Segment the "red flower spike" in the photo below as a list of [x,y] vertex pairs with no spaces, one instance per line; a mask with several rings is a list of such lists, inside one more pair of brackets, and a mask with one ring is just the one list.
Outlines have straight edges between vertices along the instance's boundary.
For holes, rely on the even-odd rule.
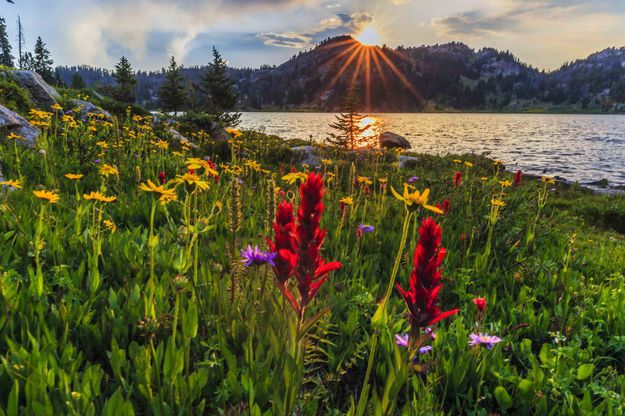
[[454,187],[458,187],[461,185],[462,181],[462,174],[460,171],[456,171],[453,178],[453,183]]
[[513,180],[513,184],[514,186],[518,186],[521,185],[523,176],[523,174],[521,170],[518,170],[515,174]]
[[443,286],[440,282],[442,275],[440,267],[446,255],[446,250],[441,246],[442,230],[431,217],[423,220],[419,230],[419,242],[415,250],[413,263],[414,267],[410,276],[409,291],[405,290],[396,282],[396,288],[406,304],[408,311],[411,328],[411,338],[417,337],[421,328],[427,327],[457,313],[459,309],[441,312],[438,306],[438,295]]
[[485,309],[487,304],[487,302],[485,298],[476,298],[472,300],[474,301],[473,302],[476,306],[478,310],[478,312],[482,313]]
[[158,178],[161,185],[165,184],[166,182],[166,173],[163,171],[158,174]]
[[[319,227],[324,208],[322,200],[324,192],[324,186],[321,174],[309,173],[306,181],[300,185],[300,203],[297,213],[297,222],[293,217],[293,205],[284,201],[279,205],[274,224],[274,242],[269,241],[270,249],[278,253],[274,270],[278,287],[289,301],[298,315],[303,316],[304,311],[308,304],[315,296],[321,286],[327,279],[329,273],[343,266],[340,262],[326,262],[320,255],[320,250],[327,232]],[[299,297],[297,301],[287,287],[288,281],[293,274],[296,278]]]

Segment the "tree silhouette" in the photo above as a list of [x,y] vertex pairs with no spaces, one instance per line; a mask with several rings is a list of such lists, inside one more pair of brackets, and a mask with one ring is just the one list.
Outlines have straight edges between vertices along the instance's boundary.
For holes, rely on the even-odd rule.
[[358,113],[360,109],[357,97],[353,90],[348,93],[344,100],[342,113],[336,116],[336,122],[329,124],[336,132],[329,133],[329,137],[325,140],[335,146],[347,150],[353,150],[360,147],[368,141],[363,135],[372,125],[361,125],[365,116]]
[[159,100],[162,109],[166,111],[173,111],[177,116],[177,112],[185,105],[187,98],[184,77],[181,72],[181,68],[177,64],[174,57],[172,55],[170,62],[164,81],[159,90]]

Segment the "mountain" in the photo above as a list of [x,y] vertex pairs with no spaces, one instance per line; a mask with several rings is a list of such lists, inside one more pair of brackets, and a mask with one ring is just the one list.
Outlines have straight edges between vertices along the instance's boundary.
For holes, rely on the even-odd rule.
[[[407,112],[456,110],[523,111],[570,111],[625,112],[625,48],[610,48],[565,65],[553,72],[544,72],[523,63],[509,52],[488,48],[475,50],[462,43],[455,42],[439,45],[397,48],[364,46],[350,36],[340,36],[325,40],[311,50],[300,53],[279,66],[264,66],[257,69],[245,68],[228,70],[239,92],[239,109],[256,110],[288,110],[303,109],[334,111],[340,109],[342,99],[352,86],[357,90],[364,112],[403,111]],[[82,66],[58,68],[61,80],[69,84],[74,73],[79,72],[89,87],[115,85],[110,70]],[[151,108],[158,107],[156,93],[164,78],[164,70],[155,72],[138,72],[137,96],[139,103]],[[204,67],[190,67],[182,70],[191,87],[198,83]]]

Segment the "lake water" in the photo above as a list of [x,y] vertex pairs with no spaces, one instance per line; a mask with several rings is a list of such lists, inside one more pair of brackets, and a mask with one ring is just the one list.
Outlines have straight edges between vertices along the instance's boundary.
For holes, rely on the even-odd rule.
[[[374,124],[377,131],[392,131],[407,138],[416,152],[442,155],[467,153],[484,154],[504,161],[508,170],[520,169],[530,174],[556,176],[585,184],[607,178],[611,187],[625,185],[625,116],[615,115],[482,114],[373,114],[367,122]],[[310,139],[322,141],[331,130],[328,126],[334,119],[334,113],[267,113],[242,113],[240,128],[256,129],[288,139]]]

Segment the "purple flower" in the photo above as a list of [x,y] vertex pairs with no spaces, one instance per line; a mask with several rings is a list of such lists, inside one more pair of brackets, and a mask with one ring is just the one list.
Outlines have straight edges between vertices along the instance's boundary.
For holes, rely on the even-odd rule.
[[409,181],[407,182],[412,183],[420,179],[418,178],[420,177],[414,176],[411,177],[407,180]]
[[491,336],[486,333],[485,334],[479,333],[477,334],[473,333],[468,336],[472,339],[468,342],[470,346],[484,345],[489,350],[497,343],[501,342],[503,340],[497,336]]
[[375,229],[376,228],[372,225],[360,224],[358,227],[361,233],[370,233],[374,231]]
[[432,346],[426,346],[419,348],[419,354],[425,354],[432,351]]
[[430,327],[428,327],[424,329],[424,331],[426,334],[430,334],[430,336],[432,339],[436,339],[436,334],[432,328]]
[[241,250],[242,261],[246,267],[255,266],[259,266],[263,264],[268,264],[273,267],[275,264],[274,260],[276,259],[278,253],[261,251],[257,246],[252,247],[249,243],[246,249]]
[[403,334],[396,334],[396,342],[398,346],[405,347],[407,348],[409,345],[409,335],[407,334],[401,335]]
[[99,164],[101,161],[101,159],[96,159],[94,162],[97,164]]

